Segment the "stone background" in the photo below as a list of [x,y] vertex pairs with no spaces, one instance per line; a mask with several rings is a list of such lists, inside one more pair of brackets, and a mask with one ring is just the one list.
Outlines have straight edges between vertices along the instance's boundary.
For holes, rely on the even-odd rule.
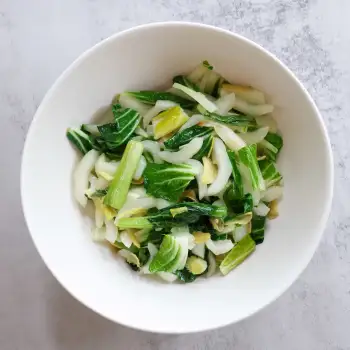
[[[5,350],[38,350],[143,349],[147,350],[198,349],[279,349],[306,349],[310,350],[331,349],[350,349],[350,237],[349,233],[350,217],[349,147],[350,127],[350,32],[348,28],[350,8],[350,0],[240,0],[38,0],[0,0],[0,129],[2,133],[0,140],[0,190],[1,200],[0,215],[2,242],[0,246],[0,349]],[[180,336],[148,334],[118,326],[93,313],[77,302],[56,282],[46,268],[35,250],[27,231],[21,211],[19,189],[20,158],[26,133],[34,113],[45,93],[62,71],[86,49],[114,33],[138,24],[167,20],[195,21],[219,26],[242,34],[262,45],[275,54],[292,69],[309,90],[321,111],[331,138],[335,163],[335,190],[332,211],[322,243],[308,268],[287,292],[269,307],[241,323],[211,332]]]

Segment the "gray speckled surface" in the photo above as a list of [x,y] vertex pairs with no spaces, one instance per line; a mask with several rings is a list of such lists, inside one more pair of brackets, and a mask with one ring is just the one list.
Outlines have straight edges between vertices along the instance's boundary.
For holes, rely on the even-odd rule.
[[[285,349],[350,349],[350,256],[348,250],[350,246],[350,167],[349,163],[350,107],[350,34],[349,27],[350,0],[251,0],[247,1],[217,0],[49,0],[0,0],[0,104],[1,154],[0,189],[1,197],[0,216],[2,239],[0,247],[0,269],[2,280],[0,291],[0,349],[5,350],[25,349],[29,350],[130,349]],[[292,69],[310,91],[321,111],[328,127],[334,153],[336,182],[332,212],[321,245],[308,268],[287,292],[274,303],[256,315],[240,323],[215,331],[200,334],[179,336],[153,335],[118,326],[93,313],[77,302],[55,281],[37,254],[27,232],[20,208],[19,185],[20,158],[24,139],[32,117],[46,91],[66,66],[86,49],[115,32],[138,24],[163,20],[187,20],[212,24],[238,32],[258,42],[274,53]]]

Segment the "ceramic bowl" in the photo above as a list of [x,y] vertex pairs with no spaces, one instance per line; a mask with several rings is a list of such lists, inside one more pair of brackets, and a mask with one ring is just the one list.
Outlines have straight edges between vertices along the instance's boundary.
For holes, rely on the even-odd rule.
[[[231,32],[201,24],[168,22],[144,25],[116,34],[93,47],[78,58],[60,77],[45,97],[34,118],[28,134],[23,153],[21,183],[23,209],[29,230],[38,252],[55,277],[75,298],[94,311],[111,320],[130,327],[153,332],[180,333],[203,331],[223,326],[243,319],[256,312],[274,300],[292,284],[310,261],[320,241],[330,208],[333,184],[333,168],[330,144],[323,121],[311,97],[290,70],[266,50],[249,40]],[[189,72],[202,60],[207,60],[229,81],[253,86],[267,93],[275,107],[274,115],[284,139],[279,165],[284,177],[285,191],[280,206],[280,217],[269,223],[264,244],[260,245],[251,257],[226,277],[216,276],[209,279],[202,278],[191,284],[164,284],[137,274],[105,247],[91,241],[91,221],[79,208],[72,196],[72,172],[79,157],[65,137],[66,128],[89,122],[100,108],[109,104],[114,95],[125,90],[154,89],[168,87],[174,75]]]

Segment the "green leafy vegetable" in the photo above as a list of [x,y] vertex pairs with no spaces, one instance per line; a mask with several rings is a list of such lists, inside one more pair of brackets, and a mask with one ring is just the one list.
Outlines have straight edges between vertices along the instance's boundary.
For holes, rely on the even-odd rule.
[[95,197],[96,198],[100,198],[105,196],[108,192],[108,187],[104,189],[98,189],[90,195],[91,198]]
[[150,255],[149,251],[147,247],[141,247],[138,252],[138,257],[140,262],[140,266],[142,266],[146,264],[148,262]]
[[224,195],[224,200],[226,205],[230,212],[237,214],[252,212],[253,206],[253,201],[252,196],[249,192],[241,198],[237,198],[231,187],[229,187],[226,191]]
[[[192,202],[184,202],[167,207],[160,210],[152,211],[145,217],[120,218],[117,224],[119,228],[150,228],[154,227],[163,228],[170,228],[178,226],[181,226],[198,222],[202,216],[218,218],[224,218],[227,214],[226,207],[214,206],[209,204]],[[173,209],[187,207],[187,211],[180,213],[175,216],[172,215],[171,210]]]
[[265,184],[258,164],[257,157],[257,149],[256,145],[251,145],[241,148],[238,152],[239,158],[241,163],[248,169],[253,190],[259,189],[260,191],[265,190]]
[[148,164],[143,174],[144,178],[144,185],[147,193],[157,198],[161,198],[175,202],[179,199],[183,191],[194,178],[195,176],[195,170],[191,166],[183,164],[174,165],[170,164],[162,164],[148,163]]
[[227,234],[222,234],[218,232],[212,232],[210,233],[211,235],[211,239],[212,241],[225,240],[227,239]]
[[213,149],[214,137],[213,135],[208,135],[203,141],[203,143],[201,149],[193,156],[193,160],[194,159],[201,161],[203,157],[205,157],[209,155]]
[[210,64],[207,60],[206,60],[202,62],[203,66],[207,68],[209,70],[213,70],[213,66],[211,65]]
[[230,196],[231,199],[239,199],[243,197],[244,193],[242,178],[238,165],[238,158],[235,153],[234,151],[227,151],[231,164],[232,168],[232,172],[233,182],[230,191],[231,191]]
[[175,273],[177,276],[182,282],[189,283],[193,282],[197,277],[197,276],[193,274],[186,268],[185,269],[176,271]]
[[180,246],[174,237],[170,235],[165,235],[158,251],[152,260],[150,264],[149,269],[151,273],[162,271],[169,271],[165,268],[175,259],[180,248]]
[[163,143],[166,148],[175,150],[179,148],[179,147],[188,143],[192,140],[197,137],[202,137],[211,134],[214,128],[195,125],[194,126],[187,128],[180,132],[178,132],[172,137]]
[[282,178],[282,176],[277,169],[275,163],[268,159],[264,159],[259,161],[259,166],[261,170],[262,175],[265,181],[265,184],[267,188],[278,183]]
[[129,108],[122,110],[119,105],[114,105],[112,110],[115,118],[115,123],[111,123],[97,126],[101,136],[97,139],[104,142],[107,149],[115,149],[124,144],[131,138],[140,121],[140,117],[139,113]]
[[84,154],[85,154],[93,148],[94,148],[92,142],[91,137],[83,131],[79,129],[75,128],[68,128],[66,134],[67,138]]
[[[214,113],[205,112],[204,114],[206,118],[207,118],[216,122],[232,126],[239,127],[251,127],[256,126],[256,124],[255,120],[248,117],[247,116],[235,113],[236,114],[221,115]],[[203,112],[203,110],[200,111]]]
[[136,170],[142,154],[143,148],[142,143],[135,141],[129,141],[125,150],[120,164],[116,172],[108,190],[107,194],[104,199],[104,204],[108,205],[116,209],[121,209],[126,200],[126,199],[133,176]]
[[146,91],[138,91],[134,92],[126,92],[125,94],[129,95],[143,102],[144,103],[154,105],[157,101],[162,100],[171,101],[179,104],[182,108],[187,109],[191,109],[195,106],[195,102],[192,101],[179,96],[169,92]]
[[278,134],[274,133],[268,133],[263,141],[259,142],[259,149],[262,149],[263,153],[269,158],[273,161],[276,161],[278,155],[283,146],[283,141],[282,137]]
[[251,238],[256,242],[254,243],[259,244],[263,243],[264,239],[264,235],[265,227],[266,217],[258,216],[254,215],[252,221],[252,225]]
[[240,264],[254,251],[256,246],[254,241],[248,234],[237,243],[225,257],[221,263],[219,268],[223,275],[227,275],[229,272]]

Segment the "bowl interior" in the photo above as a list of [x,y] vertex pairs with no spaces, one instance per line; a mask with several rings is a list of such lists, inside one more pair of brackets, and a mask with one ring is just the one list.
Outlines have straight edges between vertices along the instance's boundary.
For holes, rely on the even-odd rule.
[[[320,238],[330,205],[332,186],[332,167],[328,139],[315,106],[296,79],[278,61],[256,45],[230,33],[207,26],[181,23],[146,25],[111,37],[84,54],[65,72],[50,91],[35,116],[25,146],[22,168],[22,197],[25,216],[34,241],[43,259],[54,275],[71,294],[90,308],[110,319],[129,326],[150,331],[179,333],[205,330],[228,324],[248,316],[272,301],[293,282],[312,257]],[[284,138],[285,145],[280,158],[280,168],[284,176],[285,190],[278,219],[269,223],[265,241],[247,261],[226,277],[203,278],[189,285],[168,285],[137,275],[105,247],[91,241],[90,218],[80,211],[71,194],[72,171],[79,157],[65,137],[66,128],[89,122],[100,108],[109,104],[115,94],[124,90],[151,89],[169,86],[174,75],[188,72],[205,59],[214,65],[216,70],[232,82],[252,85],[267,93],[276,107],[274,114]]]

